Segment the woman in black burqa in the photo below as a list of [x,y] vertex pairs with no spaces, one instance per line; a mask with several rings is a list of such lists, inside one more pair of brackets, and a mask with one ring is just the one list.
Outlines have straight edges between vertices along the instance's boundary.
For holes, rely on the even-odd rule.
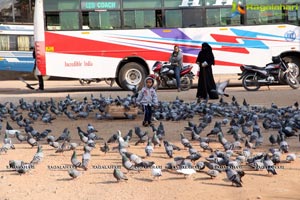
[[198,83],[196,98],[197,96],[198,100],[202,99],[200,98],[207,99],[207,95],[208,93],[210,99],[218,99],[218,96],[215,91],[216,91],[216,86],[213,75],[212,71],[212,67],[215,63],[214,57],[211,46],[208,43],[204,42],[196,60],[196,63],[199,65],[200,69]]

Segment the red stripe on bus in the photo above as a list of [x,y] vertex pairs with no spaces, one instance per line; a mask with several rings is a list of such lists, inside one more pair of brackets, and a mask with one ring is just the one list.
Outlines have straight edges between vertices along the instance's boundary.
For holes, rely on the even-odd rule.
[[[50,47],[55,53],[69,54],[91,56],[97,56],[118,58],[122,59],[126,57],[135,56],[141,57],[146,60],[153,60],[168,61],[170,56],[170,52],[164,52],[157,50],[146,49],[142,48],[110,43],[102,41],[98,41],[71,36],[64,35],[50,32],[46,32],[45,35],[46,47]],[[195,63],[196,57],[187,55],[184,55],[183,62],[188,63]],[[240,64],[220,61],[215,61],[218,63],[223,63],[230,66],[240,66]]]

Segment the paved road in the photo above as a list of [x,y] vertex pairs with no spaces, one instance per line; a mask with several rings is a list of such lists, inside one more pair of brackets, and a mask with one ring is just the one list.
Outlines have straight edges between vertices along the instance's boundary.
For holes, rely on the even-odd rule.
[[[7,101],[17,102],[20,98],[35,99],[43,99],[52,97],[55,98],[63,98],[70,94],[73,98],[77,98],[80,100],[85,96],[90,97],[92,93],[95,97],[99,97],[99,95],[116,97],[117,95],[124,96],[131,93],[127,91],[120,90],[120,88],[116,86],[110,87],[102,83],[93,83],[87,86],[81,86],[78,81],[46,81],[45,86],[46,90],[43,92],[39,92],[27,89],[22,81],[0,81],[0,103]],[[251,105],[261,105],[270,106],[272,102],[280,106],[288,106],[292,105],[298,100],[300,104],[300,94],[299,90],[294,90],[287,86],[271,86],[269,91],[267,86],[262,87],[259,91],[251,92],[246,91],[243,87],[235,86],[237,87],[228,87],[226,90],[230,97],[224,97],[224,101],[230,102],[234,95],[240,104],[245,99]],[[177,96],[182,99],[189,102],[195,100],[196,89],[195,88],[188,91],[178,93],[177,90],[172,90],[168,89],[158,91],[159,98],[160,100],[169,101],[174,100]],[[31,83],[35,83],[38,81],[28,81]]]

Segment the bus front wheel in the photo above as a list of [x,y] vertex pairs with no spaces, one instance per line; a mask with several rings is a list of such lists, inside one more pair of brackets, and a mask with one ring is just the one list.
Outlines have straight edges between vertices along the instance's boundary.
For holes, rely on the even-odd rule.
[[130,63],[126,63],[120,70],[118,79],[121,87],[122,88],[125,90],[132,90],[133,87],[138,87],[136,88],[140,89],[143,87],[144,83],[143,81],[146,77],[146,73],[144,68],[140,64],[133,62],[128,62]]

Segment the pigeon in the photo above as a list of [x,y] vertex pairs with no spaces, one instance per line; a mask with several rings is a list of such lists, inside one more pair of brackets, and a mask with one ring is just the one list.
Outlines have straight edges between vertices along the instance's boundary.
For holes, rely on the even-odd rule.
[[153,145],[154,149],[158,144],[159,148],[161,146],[161,142],[158,136],[157,137],[157,132],[155,131],[152,138],[152,142],[154,146]]
[[242,187],[242,181],[239,173],[235,170],[230,167],[227,167],[225,170],[227,178],[231,181],[234,186],[234,184],[238,187]]
[[153,154],[154,148],[152,145],[152,143],[150,139],[149,139],[147,144],[145,148],[146,157],[147,155],[148,157],[151,156],[152,152]]
[[37,151],[34,156],[31,162],[30,163],[34,165],[40,163],[43,159],[44,155],[43,153],[42,146],[40,145],[38,145]]
[[76,169],[74,168],[72,168],[68,170],[68,172],[69,176],[73,179],[75,179],[80,176],[80,172]]
[[169,142],[165,141],[163,141],[165,149],[165,150],[167,154],[170,158],[173,158],[173,147],[170,143],[169,145]]
[[21,166],[16,168],[17,173],[20,175],[28,173],[30,170],[34,168],[34,165],[30,163],[22,163],[22,164]]
[[61,141],[66,141],[70,142],[70,130],[69,132],[68,128],[66,128],[62,131],[64,132],[55,140],[56,142]]
[[198,172],[203,171],[201,170],[205,169],[205,165],[203,161],[198,161],[195,165],[195,170]]
[[20,167],[25,163],[21,160],[9,160],[9,168],[12,169],[16,170],[16,169]]
[[276,138],[272,133],[269,137],[269,140],[272,145],[276,144],[277,142]]
[[181,168],[176,170],[177,172],[183,174],[185,178],[186,178],[190,176],[195,173],[197,172],[191,167],[181,167]]
[[148,131],[143,132],[145,133],[140,132],[143,134],[139,136],[139,139],[135,144],[136,147],[139,143],[146,143],[144,142],[148,141],[149,137],[148,135]]
[[216,85],[216,90],[211,90],[214,92],[215,92],[222,97],[223,96],[229,97],[229,95],[225,93],[225,90],[228,85],[230,80],[228,78],[228,80],[221,82],[219,81]]
[[200,142],[200,146],[203,150],[204,151],[208,150],[212,152],[213,152],[213,150],[209,145],[208,143],[204,142]]
[[19,130],[12,128],[10,124],[9,123],[8,121],[6,124],[6,126],[5,133],[9,135],[10,136],[14,137],[16,132],[21,133],[20,130]]
[[36,140],[36,139],[33,138],[31,134],[32,133],[26,133],[28,134],[27,138],[27,142],[31,147],[38,146],[38,144]]
[[88,135],[90,133],[98,132],[98,131],[93,125],[89,123],[87,126],[87,131]]
[[277,175],[277,172],[276,172],[274,164],[272,160],[270,159],[268,154],[267,153],[264,157],[263,163],[266,170],[267,170],[268,174],[270,173],[274,175]]
[[38,83],[30,84],[25,81],[22,77],[18,77],[19,80],[26,84],[26,87],[32,90],[34,90],[36,89],[32,86],[38,85]]
[[118,182],[122,181],[123,180],[127,181],[128,179],[123,173],[120,169],[116,168],[114,168],[113,175],[117,181]]
[[183,148],[190,148],[191,146],[190,142],[189,141],[184,135],[183,133],[180,133],[181,140],[181,144],[185,147]]
[[[56,153],[62,153],[66,151],[70,150],[69,143],[68,141],[63,141],[62,144],[59,144],[58,142],[58,146],[55,152]],[[54,145],[57,145],[56,142],[51,143]]]
[[291,162],[296,160],[296,154],[295,153],[291,153],[286,156],[286,160],[287,162]]
[[126,170],[127,168],[128,173],[130,170],[136,171],[139,171],[139,169],[133,165],[133,164],[125,154],[122,154],[122,165]]
[[206,173],[208,175],[213,179],[214,178],[218,176],[220,172],[217,170],[213,169],[209,169]]
[[77,158],[76,150],[75,152],[74,150],[71,158],[71,162],[73,166],[77,168],[77,167],[81,167],[81,163]]
[[110,149],[107,143],[106,141],[104,144],[105,145],[100,147],[100,151],[105,153],[106,155],[107,151],[108,153]]
[[85,170],[89,169],[88,168],[89,162],[91,158],[91,156],[90,152],[87,151],[86,150],[82,156],[82,160],[81,167]]
[[151,173],[154,179],[158,178],[156,179],[158,179],[162,176],[162,172],[160,167],[159,167],[154,164],[153,164],[151,168]]

